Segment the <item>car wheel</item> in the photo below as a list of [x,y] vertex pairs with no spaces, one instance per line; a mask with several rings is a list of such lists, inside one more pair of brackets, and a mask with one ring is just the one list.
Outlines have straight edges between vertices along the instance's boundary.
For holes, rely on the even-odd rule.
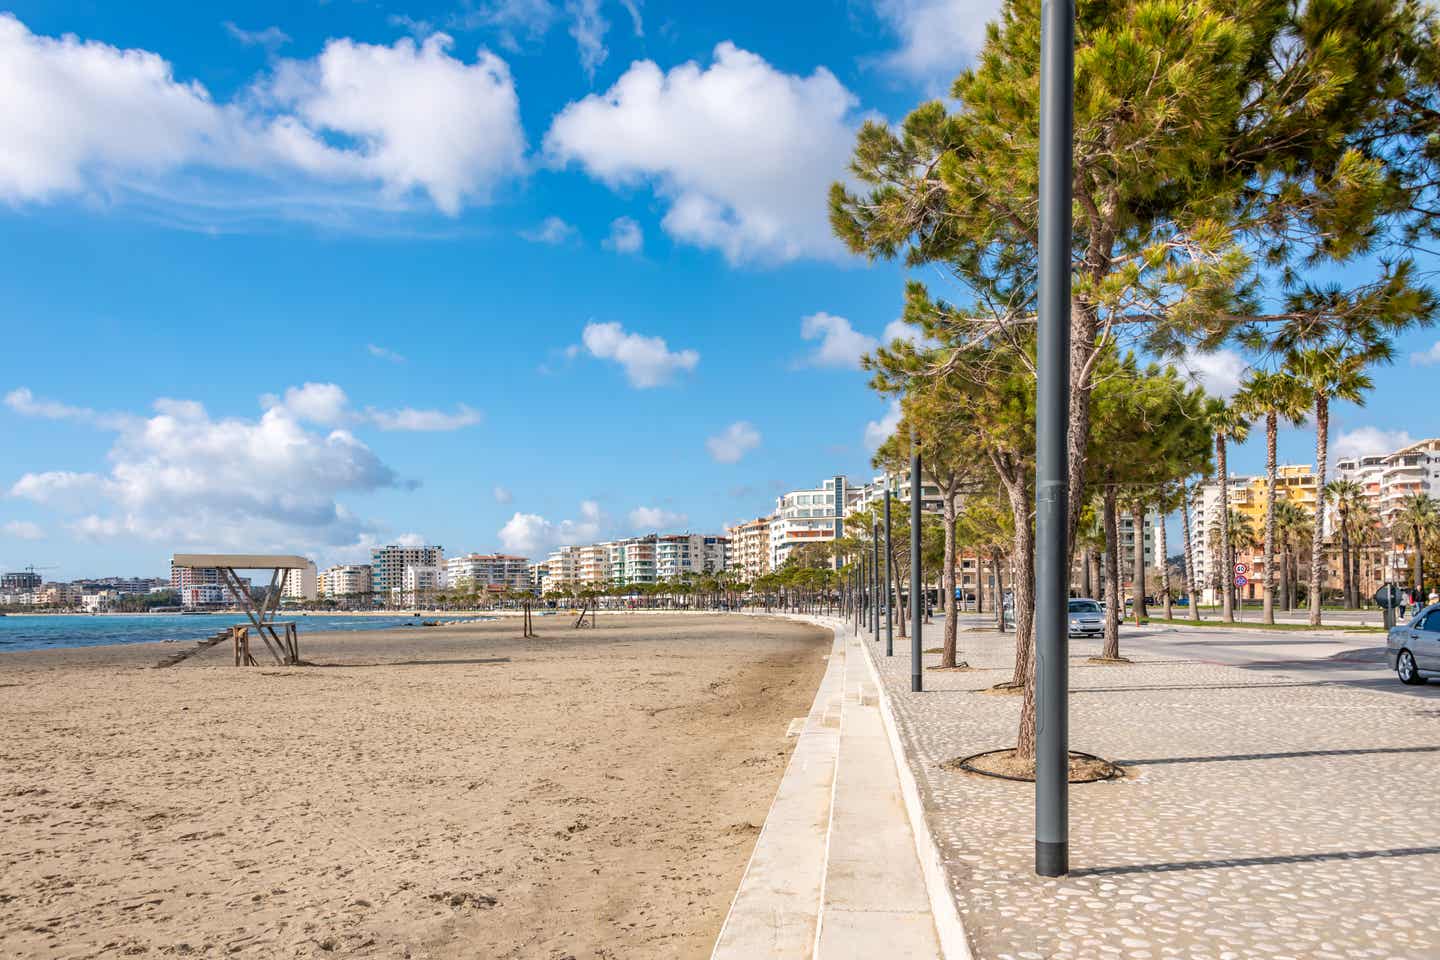
[[1401,650],[1397,658],[1396,673],[1403,684],[1414,685],[1424,683],[1424,678],[1420,675],[1413,656],[1409,650]]

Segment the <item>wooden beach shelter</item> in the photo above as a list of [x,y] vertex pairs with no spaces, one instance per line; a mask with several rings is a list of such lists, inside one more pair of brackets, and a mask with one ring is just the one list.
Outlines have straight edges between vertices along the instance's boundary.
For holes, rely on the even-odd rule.
[[[305,557],[288,555],[234,554],[176,554],[172,562],[174,567],[218,570],[222,581],[278,663],[282,665],[294,665],[300,663],[297,632],[293,623],[281,624],[274,619],[290,571],[305,569],[310,563]],[[267,570],[271,572],[270,587],[263,607],[257,607],[237,573],[238,570]],[[254,665],[255,661],[249,654],[248,627],[236,627],[234,631],[236,665]],[[283,628],[283,636],[277,631],[277,627]]]

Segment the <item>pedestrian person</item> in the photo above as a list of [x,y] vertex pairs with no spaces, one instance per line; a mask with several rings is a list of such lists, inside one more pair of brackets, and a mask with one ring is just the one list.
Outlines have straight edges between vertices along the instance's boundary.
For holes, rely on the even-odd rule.
[[1427,599],[1427,603],[1432,604],[1440,603],[1440,592],[1437,592],[1436,588],[1432,587]]

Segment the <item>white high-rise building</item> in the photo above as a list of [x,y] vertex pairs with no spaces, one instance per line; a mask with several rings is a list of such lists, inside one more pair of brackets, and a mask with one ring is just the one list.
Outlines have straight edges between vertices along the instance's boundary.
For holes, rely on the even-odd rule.
[[771,569],[779,569],[796,547],[809,543],[830,542],[844,535],[844,518],[850,506],[861,495],[845,477],[837,475],[826,480],[817,488],[793,491],[777,498],[776,514],[770,526]]
[[658,580],[663,581],[674,579],[685,574],[714,574],[727,569],[730,538],[689,533],[660,535],[656,542],[655,575]]
[[385,600],[397,601],[404,586],[404,571],[408,566],[437,567],[443,569],[444,559],[443,546],[414,546],[388,545],[372,550],[372,589],[375,596]]
[[285,580],[281,598],[288,601],[301,602],[316,600],[318,596],[317,569],[316,565],[312,562],[303,568],[284,571]]
[[580,581],[580,548],[573,546],[566,546],[550,554],[546,561],[542,585],[542,592],[564,589]]
[[445,562],[447,586],[459,588],[474,588],[477,592],[489,589],[507,589],[524,590],[530,587],[530,572],[528,559],[523,556],[496,554],[472,554],[450,558]]
[[392,597],[407,606],[425,603],[447,587],[445,567],[435,564],[412,564],[406,566],[402,574],[401,586],[396,590],[392,590]]
[[[1358,482],[1368,502],[1378,515],[1383,529],[1390,529],[1407,496],[1420,494],[1440,496],[1440,438],[1430,438],[1409,445],[1390,454],[1340,458],[1336,465],[1336,478]],[[1378,574],[1381,580],[1408,584],[1413,578],[1413,555],[1407,542],[1396,544],[1393,538],[1387,538],[1387,543]],[[1338,519],[1332,505],[1326,515],[1326,534],[1332,536]]]
[[323,595],[333,600],[358,599],[371,593],[373,589],[373,575],[371,566],[367,564],[360,565],[338,565],[327,569],[321,577],[323,584]]

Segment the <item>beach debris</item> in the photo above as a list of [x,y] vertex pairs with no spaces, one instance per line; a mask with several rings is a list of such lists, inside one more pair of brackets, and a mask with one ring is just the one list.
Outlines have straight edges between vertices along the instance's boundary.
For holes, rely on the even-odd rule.
[[470,891],[460,891],[456,892],[443,892],[430,894],[428,899],[434,902],[443,903],[455,908],[487,909],[498,904],[498,899],[487,895]]

